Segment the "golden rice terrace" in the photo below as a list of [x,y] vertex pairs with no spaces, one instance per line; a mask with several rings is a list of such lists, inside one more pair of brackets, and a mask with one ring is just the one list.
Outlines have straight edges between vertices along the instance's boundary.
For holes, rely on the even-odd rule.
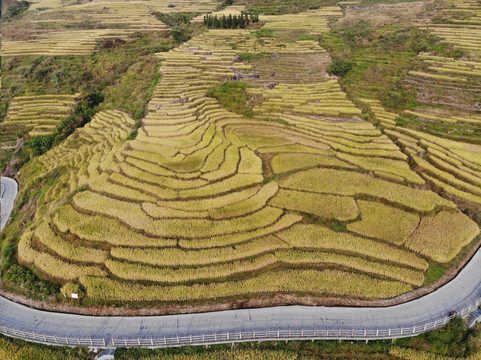
[[[130,137],[136,122],[126,113],[115,109],[99,111],[85,127],[80,128],[59,145],[29,163],[22,174],[24,186],[61,168],[61,175],[45,194],[33,220],[23,231],[18,244],[18,262],[56,283],[79,283],[91,303],[184,303],[269,296],[278,293],[367,300],[392,298],[426,285],[431,268],[453,264],[476,242],[480,230],[476,222],[459,208],[460,201],[481,206],[481,145],[453,135],[444,137],[399,123],[398,116],[418,122],[481,126],[481,115],[469,106],[471,99],[445,111],[439,107],[445,102],[441,91],[427,99],[425,105],[398,114],[386,110],[377,98],[349,98],[336,79],[324,71],[331,59],[315,37],[329,31],[329,24],[344,15],[340,6],[331,6],[296,14],[260,16],[268,37],[258,29],[209,29],[168,52],[159,53],[161,80],[155,89],[135,138]],[[476,90],[481,71],[479,38],[465,31],[464,22],[422,25],[448,42],[460,40],[456,46],[471,53],[471,57],[457,60],[421,53],[418,60],[424,67],[408,72],[405,81],[417,86],[428,83],[433,86]],[[92,39],[109,35],[109,29],[84,31],[73,38],[67,33],[49,33],[20,44],[5,42],[2,51],[9,55],[93,52]],[[93,11],[99,6],[96,2],[47,11],[67,17],[69,11],[85,11],[96,21],[118,24],[126,20],[125,13],[137,20],[121,31],[120,37],[143,26],[155,31],[167,28],[159,20],[146,22],[151,1],[131,11],[135,2],[109,4],[114,17],[104,17]],[[229,110],[208,93],[231,80],[241,80],[251,115],[245,116]],[[54,120],[28,120],[27,108],[36,98],[17,98],[5,124],[29,122],[30,135],[50,131]],[[463,11],[473,13],[465,20],[475,34],[479,33],[480,3],[451,1]],[[216,6],[208,1],[197,1],[198,13],[214,11]],[[57,98],[56,108],[63,110],[72,97],[48,97],[48,105]],[[239,14],[245,9],[237,4],[218,14]],[[189,6],[187,1],[174,1],[180,9]],[[366,121],[365,113],[370,112],[377,122]],[[46,12],[34,21],[45,22]]]

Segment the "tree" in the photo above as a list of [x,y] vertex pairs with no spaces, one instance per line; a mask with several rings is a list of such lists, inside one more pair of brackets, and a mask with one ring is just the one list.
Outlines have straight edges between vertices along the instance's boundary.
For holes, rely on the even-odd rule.
[[245,28],[246,25],[245,24],[244,16],[242,15],[240,15],[239,18],[239,27],[241,28]]

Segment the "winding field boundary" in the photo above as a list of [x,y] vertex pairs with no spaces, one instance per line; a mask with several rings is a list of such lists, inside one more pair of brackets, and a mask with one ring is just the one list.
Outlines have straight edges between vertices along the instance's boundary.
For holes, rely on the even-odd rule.
[[[0,332],[4,335],[41,343],[69,346],[85,346],[99,348],[124,347],[167,347],[229,343],[243,341],[336,339],[361,340],[387,339],[414,336],[443,326],[455,316],[467,317],[481,305],[481,251],[478,251],[454,279],[433,292],[406,303],[385,307],[371,308],[367,307],[283,306],[266,308],[229,310],[205,313],[156,316],[111,317],[107,316],[90,316],[43,311],[25,306],[0,297]],[[17,191],[13,187],[7,188],[4,198],[12,199],[12,206],[16,195],[9,195],[8,191]]]

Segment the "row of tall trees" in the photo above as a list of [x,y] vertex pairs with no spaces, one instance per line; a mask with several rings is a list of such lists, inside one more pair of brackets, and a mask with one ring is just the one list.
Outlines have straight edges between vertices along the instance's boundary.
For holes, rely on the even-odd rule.
[[223,28],[227,29],[232,28],[244,28],[251,23],[255,23],[259,22],[259,18],[258,14],[247,14],[243,13],[239,15],[234,15],[230,14],[229,16],[223,15],[221,18],[216,15],[204,15],[204,25],[210,28]]

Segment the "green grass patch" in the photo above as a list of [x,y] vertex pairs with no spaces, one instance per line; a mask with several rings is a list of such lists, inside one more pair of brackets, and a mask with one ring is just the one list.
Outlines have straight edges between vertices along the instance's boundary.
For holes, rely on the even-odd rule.
[[266,28],[262,28],[258,30],[251,33],[250,35],[253,36],[261,38],[262,37],[274,37],[275,33],[273,29]]
[[252,86],[245,83],[228,81],[210,90],[207,95],[218,100],[221,105],[230,111],[241,115],[247,118],[251,118],[255,115],[252,110],[249,106],[249,98],[244,90]]
[[243,61],[250,62],[254,60],[257,60],[265,58],[270,56],[270,54],[263,52],[259,52],[261,53],[239,53],[238,55]]
[[437,264],[430,264],[425,276],[425,280],[424,285],[428,285],[436,281],[444,274],[446,270],[447,269],[442,266]]

